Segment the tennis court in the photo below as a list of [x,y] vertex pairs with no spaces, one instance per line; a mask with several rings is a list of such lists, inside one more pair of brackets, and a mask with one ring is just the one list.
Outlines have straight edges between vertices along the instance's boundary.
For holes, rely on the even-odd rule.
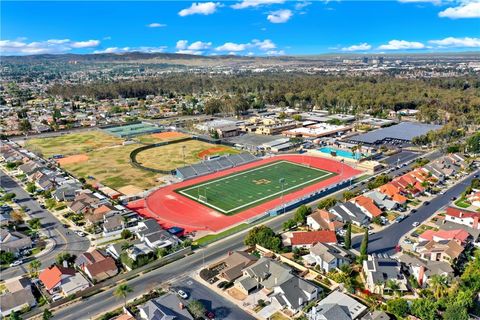
[[317,168],[293,162],[282,160],[246,170],[220,178],[210,180],[184,188],[175,190],[176,192],[226,215],[231,215],[281,196],[326,179],[336,175],[335,173]]

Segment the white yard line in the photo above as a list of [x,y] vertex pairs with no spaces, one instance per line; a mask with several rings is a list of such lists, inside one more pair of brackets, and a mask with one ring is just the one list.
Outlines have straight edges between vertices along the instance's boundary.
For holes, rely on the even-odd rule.
[[[324,170],[282,160],[274,163],[245,171],[232,175],[226,176],[222,178],[214,180],[179,191],[183,195],[191,199],[204,204],[226,214],[231,212],[264,200],[268,198],[273,197],[280,194],[299,187],[317,180],[327,178],[335,174],[335,173]],[[201,200],[194,196],[185,192],[194,189],[198,189],[212,183],[215,183],[222,180],[229,179],[236,176],[242,175],[268,167],[273,166],[282,162],[299,166],[302,166],[310,169],[319,171],[326,174],[325,175],[309,180],[278,192],[274,193],[262,198],[256,199],[253,201],[234,208],[229,210],[224,210],[213,205],[208,202]]]

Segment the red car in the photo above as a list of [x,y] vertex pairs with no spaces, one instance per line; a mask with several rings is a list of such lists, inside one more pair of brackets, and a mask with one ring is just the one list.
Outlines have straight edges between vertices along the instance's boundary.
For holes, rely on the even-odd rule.
[[214,312],[210,311],[206,311],[205,314],[205,316],[209,319],[214,319],[215,317],[215,316]]

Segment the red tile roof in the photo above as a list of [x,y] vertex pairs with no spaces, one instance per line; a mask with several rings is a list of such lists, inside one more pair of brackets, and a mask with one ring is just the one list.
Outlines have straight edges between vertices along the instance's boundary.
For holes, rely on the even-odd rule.
[[362,195],[360,195],[351,200],[353,201],[353,202],[362,207],[369,212],[373,216],[371,217],[376,217],[381,216],[382,212],[375,204],[373,200],[369,198]]
[[428,230],[423,233],[419,236],[422,239],[429,241],[433,240],[434,238],[438,238],[442,240],[457,240],[461,242],[462,243],[464,243],[470,235],[467,231],[460,229],[457,229],[453,230],[442,230],[436,231],[432,230]]
[[68,275],[72,276],[75,275],[75,270],[70,268],[66,268],[62,266],[61,266],[54,265],[47,268],[40,273],[39,278],[42,282],[47,290],[50,290],[56,286],[61,280],[62,275]]
[[292,245],[297,245],[312,244],[320,242],[321,243],[336,243],[337,241],[335,232],[330,230],[322,230],[318,231],[298,232],[293,232],[291,240],[290,240]]
[[446,213],[447,215],[459,218],[476,218],[474,217],[480,218],[480,212],[476,212],[464,210],[452,207],[448,207],[446,211]]

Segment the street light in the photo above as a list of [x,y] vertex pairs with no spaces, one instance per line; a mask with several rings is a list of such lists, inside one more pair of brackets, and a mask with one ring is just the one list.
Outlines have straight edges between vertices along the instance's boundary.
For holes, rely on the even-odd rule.
[[284,195],[284,188],[285,178],[281,178],[280,177],[279,182],[281,185],[282,191],[281,196],[283,211],[284,214],[285,212]]

